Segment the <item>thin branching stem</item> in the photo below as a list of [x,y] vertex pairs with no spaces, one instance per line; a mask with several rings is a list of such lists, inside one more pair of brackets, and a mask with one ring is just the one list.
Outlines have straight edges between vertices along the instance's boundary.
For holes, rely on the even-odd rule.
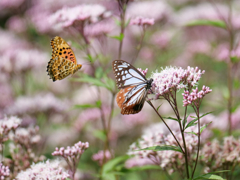
[[193,177],[197,166],[199,154],[200,148],[200,137],[201,133],[200,132],[200,122],[199,111],[199,107],[196,107],[197,109],[194,108],[196,114],[198,119],[198,143],[197,152],[197,156],[195,162],[195,163],[192,174],[192,179]]
[[173,136],[177,143],[183,153],[184,155],[185,153],[185,152],[182,148],[179,142],[175,136],[170,128],[159,113],[158,112],[151,102],[152,101],[147,101],[149,104],[154,110],[163,122],[166,126],[170,132]]

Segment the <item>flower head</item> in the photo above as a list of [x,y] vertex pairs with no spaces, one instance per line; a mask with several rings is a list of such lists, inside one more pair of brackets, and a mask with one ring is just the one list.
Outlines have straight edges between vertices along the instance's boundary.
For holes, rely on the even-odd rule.
[[7,178],[10,174],[10,170],[8,166],[4,166],[1,162],[0,164],[0,179],[2,179],[0,180],[5,179],[6,176]]
[[40,179],[59,179],[64,180],[71,176],[60,166],[60,162],[59,160],[51,161],[47,160],[46,163],[42,162],[35,164],[31,165],[31,168],[28,169],[19,173],[16,178],[18,180],[23,180]]
[[131,18],[130,24],[132,25],[145,26],[149,26],[154,25],[154,19],[152,18],[145,18],[141,17],[137,17],[132,19]]
[[204,96],[212,91],[209,87],[203,86],[201,91],[198,91],[198,88],[194,89],[193,88],[191,93],[190,94],[187,90],[182,94],[183,96],[183,106],[185,106],[189,105],[193,103],[196,107],[199,107],[201,102],[201,100]]
[[97,22],[99,19],[104,18],[109,16],[109,12],[107,12],[104,6],[96,4],[92,5],[80,5],[73,7],[65,7],[59,10],[52,15],[49,20],[52,24],[59,25],[63,27],[67,27],[79,24],[85,21],[93,22]]
[[193,87],[197,85],[197,83],[201,77],[201,75],[206,71],[202,71],[198,69],[198,67],[195,68],[189,67],[186,69],[184,69],[180,67],[166,67],[164,70],[162,67],[162,71],[153,73],[151,78],[153,79],[152,88],[153,92],[156,94],[156,98],[165,94],[173,90],[177,90],[190,87]]
[[109,160],[110,158],[111,160],[111,154],[109,150],[106,150],[104,154],[104,151],[103,150],[99,151],[96,155],[95,153],[92,157],[93,160],[98,162],[100,166],[101,164],[102,166],[104,159],[105,161],[105,162]]

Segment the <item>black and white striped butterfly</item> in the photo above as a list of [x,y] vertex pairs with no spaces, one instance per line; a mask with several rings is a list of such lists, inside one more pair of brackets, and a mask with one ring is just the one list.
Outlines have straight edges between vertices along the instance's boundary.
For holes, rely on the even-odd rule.
[[121,114],[135,114],[142,110],[147,94],[148,90],[152,87],[151,86],[153,79],[147,80],[141,72],[137,70],[137,69],[127,62],[122,60],[116,60],[112,62],[112,66],[115,76],[117,85],[119,89],[121,89],[118,93],[116,99],[118,105],[121,109]]

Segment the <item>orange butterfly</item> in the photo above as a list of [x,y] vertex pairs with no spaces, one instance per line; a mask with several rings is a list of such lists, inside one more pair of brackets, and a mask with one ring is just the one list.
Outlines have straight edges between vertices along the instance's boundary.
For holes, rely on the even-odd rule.
[[57,36],[51,40],[52,53],[52,57],[48,63],[47,70],[48,74],[53,81],[59,80],[63,79],[71,74],[74,74],[77,70],[81,69],[82,65],[81,64],[77,64],[76,58],[71,48],[67,43],[65,40],[58,36]]

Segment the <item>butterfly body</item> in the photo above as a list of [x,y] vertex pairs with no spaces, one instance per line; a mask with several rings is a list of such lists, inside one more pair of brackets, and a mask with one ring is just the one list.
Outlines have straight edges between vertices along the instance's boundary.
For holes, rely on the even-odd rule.
[[128,62],[121,60],[115,60],[112,65],[118,87],[120,89],[121,89],[118,93],[116,97],[116,100],[118,105],[121,109],[121,113],[124,114],[135,114],[141,111],[142,108],[144,104],[147,94],[148,90],[152,87],[151,86],[153,79],[147,80],[143,75],[143,74],[130,64]]
[[58,36],[57,36],[51,40],[52,53],[52,57],[48,63],[47,70],[48,74],[53,81],[60,80],[70,75],[70,74],[74,74],[77,70],[81,69],[82,65],[81,64],[77,64],[76,58],[71,48],[67,43],[65,40]]

